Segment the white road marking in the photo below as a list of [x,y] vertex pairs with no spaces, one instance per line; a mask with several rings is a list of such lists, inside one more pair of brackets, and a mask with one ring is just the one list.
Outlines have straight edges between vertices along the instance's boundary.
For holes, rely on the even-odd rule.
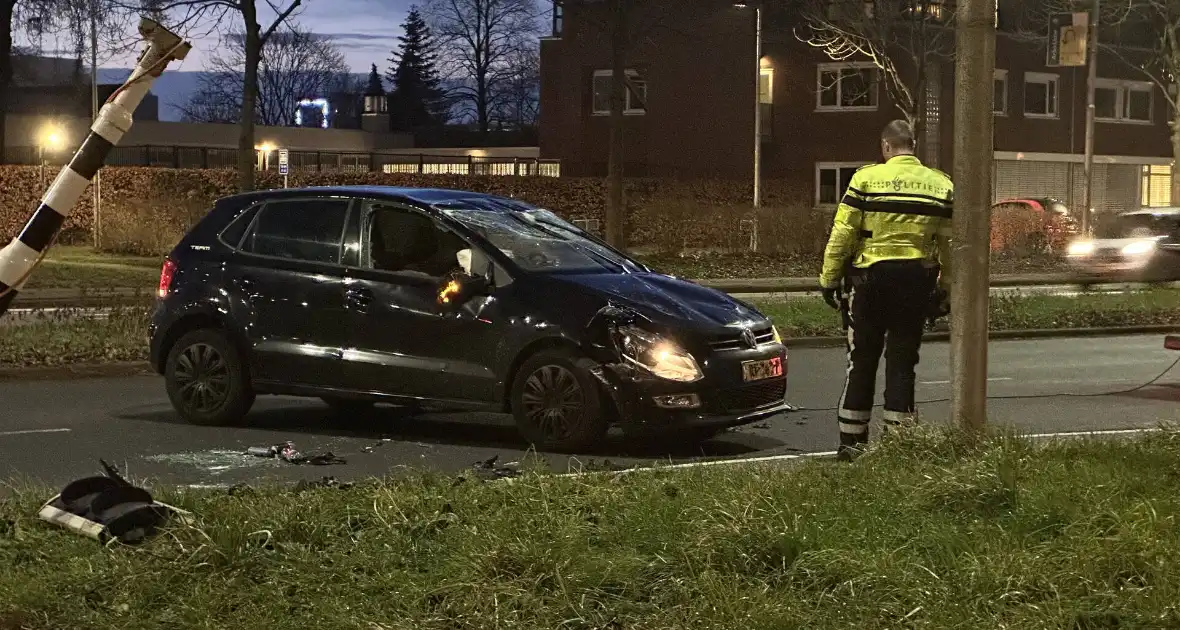
[[[921,384],[926,385],[942,385],[949,384],[952,382],[949,380],[941,380],[937,381],[922,381]],[[992,378],[987,378],[987,382],[1010,381],[1014,378],[1007,377],[996,377]]]
[[69,428],[57,428],[53,429],[33,429],[27,430],[5,431],[0,432],[0,437],[34,434],[40,434],[59,433],[70,432],[73,430]]

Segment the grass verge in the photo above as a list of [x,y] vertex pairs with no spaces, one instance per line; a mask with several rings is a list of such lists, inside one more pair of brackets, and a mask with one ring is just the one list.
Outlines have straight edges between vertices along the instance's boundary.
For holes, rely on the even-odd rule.
[[[34,315],[19,324],[0,328],[0,367],[45,366],[144,360],[147,354],[146,329],[150,309],[145,307],[115,307],[105,319],[77,319],[70,310],[54,311]],[[1076,297],[1036,295],[991,297],[991,330],[1056,329],[1148,325],[1180,325],[1180,290],[1168,289],[1114,294],[1086,294]],[[755,300],[754,305],[773,318],[786,338],[805,338],[843,335],[838,315],[817,298],[789,298],[773,300]]]
[[0,626],[36,629],[261,628],[751,628],[1165,628],[1180,625],[1180,527],[1180,435],[1164,432],[1129,441],[1072,441],[1040,446],[1010,437],[994,437],[975,447],[955,435],[927,430],[887,438],[853,466],[830,463],[705,468],[577,478],[530,473],[510,483],[463,483],[436,475],[299,492],[263,487],[233,493],[160,489],[159,498],[197,513],[199,520],[137,548],[106,547],[35,520],[36,509],[53,491],[19,492],[0,507]]
[[95,251],[91,248],[79,246],[55,246],[29,279],[25,289],[51,289],[70,288],[99,291],[115,288],[153,288],[158,281],[162,261],[157,258],[108,254]]
[[[102,253],[84,246],[55,246],[27,284],[27,289],[70,288],[99,292],[115,288],[154,288],[158,280],[161,262],[159,258]],[[662,272],[693,279],[721,279],[767,277],[811,277],[817,274],[822,262],[818,257],[804,256],[711,253],[698,255],[651,255],[637,257]],[[992,270],[994,274],[1047,272],[1062,271],[1062,262],[1045,258],[1023,259],[996,259]]]

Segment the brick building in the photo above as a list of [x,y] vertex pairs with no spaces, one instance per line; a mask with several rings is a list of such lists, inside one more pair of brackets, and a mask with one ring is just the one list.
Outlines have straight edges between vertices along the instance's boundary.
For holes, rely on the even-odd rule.
[[[649,0],[652,7],[663,1],[676,3],[674,11],[649,8],[650,23],[637,14],[627,66],[635,85],[646,94],[646,109],[628,99],[625,160],[627,176],[748,178],[752,176],[755,97],[763,113],[762,174],[765,179],[785,180],[818,206],[835,202],[854,168],[880,159],[877,132],[889,120],[900,117],[874,65],[856,61],[837,63],[795,37],[798,15],[766,10],[760,73],[755,73],[755,22],[753,9],[729,0]],[[1086,102],[1086,68],[1046,67],[1044,38],[1028,37],[1027,1],[999,0],[995,90],[995,198],[1056,197],[1071,205],[1081,204]],[[540,149],[542,157],[560,159],[565,176],[604,176],[609,132],[610,51],[602,4],[559,0],[554,12],[554,33],[541,42],[541,102]],[[1099,58],[1093,206],[1099,209],[1122,209],[1167,203],[1172,156],[1168,121],[1173,113],[1162,91],[1117,56],[1104,52]],[[953,60],[946,59],[929,75],[925,159],[950,172],[953,164]]]

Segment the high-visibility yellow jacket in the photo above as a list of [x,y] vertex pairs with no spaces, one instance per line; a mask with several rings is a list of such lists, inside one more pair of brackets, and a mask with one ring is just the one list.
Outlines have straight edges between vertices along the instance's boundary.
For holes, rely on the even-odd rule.
[[895,156],[884,163],[865,166],[855,172],[838,208],[829,240],[825,249],[823,268],[818,281],[823,288],[839,287],[849,260],[855,268],[863,269],[881,261],[919,259],[941,267],[940,286],[949,287],[951,221],[953,206],[953,184],[948,174],[925,166],[914,156]]

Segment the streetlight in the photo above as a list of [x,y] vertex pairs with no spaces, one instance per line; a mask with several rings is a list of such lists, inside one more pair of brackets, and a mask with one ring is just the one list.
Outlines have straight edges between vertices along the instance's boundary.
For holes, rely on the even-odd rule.
[[45,169],[46,163],[45,154],[46,148],[51,152],[59,151],[64,146],[64,134],[56,127],[52,125],[46,125],[40,132],[38,140],[38,154],[40,185],[43,190],[45,187]]
[[[760,2],[753,3],[756,16],[755,82],[754,99],[755,106],[754,131],[753,199],[753,206],[756,210],[761,207],[761,155],[762,133],[761,83],[763,37],[762,32],[762,7]],[[748,8],[751,3],[743,2],[737,2],[733,5],[738,8]]]
[[269,158],[271,153],[276,149],[275,145],[270,142],[265,142],[260,145],[256,145],[255,149],[260,152],[259,158],[259,165],[262,170],[269,170]]

